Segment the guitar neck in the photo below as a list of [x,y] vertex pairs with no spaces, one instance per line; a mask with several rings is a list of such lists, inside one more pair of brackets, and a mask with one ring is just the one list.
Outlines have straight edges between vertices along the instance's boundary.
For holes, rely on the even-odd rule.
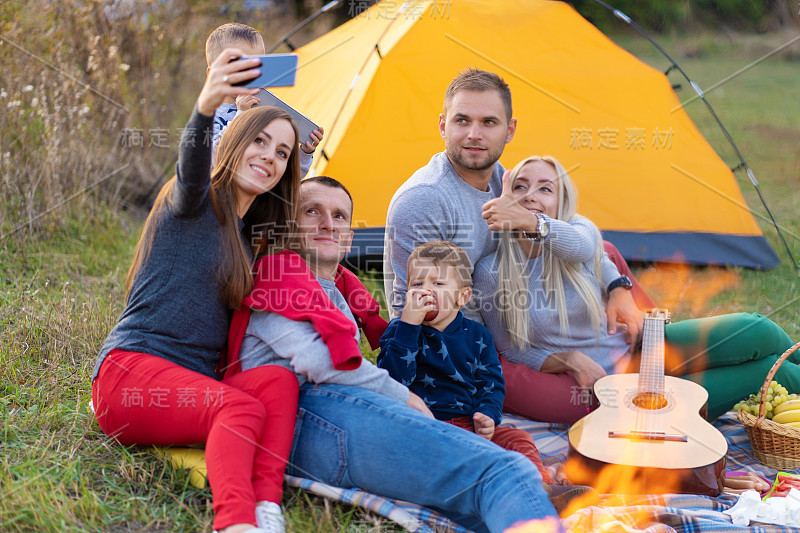
[[652,393],[660,395],[664,395],[664,327],[666,319],[663,313],[650,312],[646,317],[644,324],[643,338],[638,387],[639,393]]

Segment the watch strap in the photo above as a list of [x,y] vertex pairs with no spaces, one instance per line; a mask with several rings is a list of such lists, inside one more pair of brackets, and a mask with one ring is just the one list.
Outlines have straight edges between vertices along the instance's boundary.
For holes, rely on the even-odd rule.
[[536,234],[532,234],[525,231],[522,232],[524,236],[535,243],[540,243],[546,238],[541,235],[541,230],[547,222],[543,215],[538,214],[534,214],[537,221]]
[[609,294],[613,290],[621,287],[630,290],[632,289],[632,282],[628,276],[623,275],[613,281],[608,285],[606,293]]

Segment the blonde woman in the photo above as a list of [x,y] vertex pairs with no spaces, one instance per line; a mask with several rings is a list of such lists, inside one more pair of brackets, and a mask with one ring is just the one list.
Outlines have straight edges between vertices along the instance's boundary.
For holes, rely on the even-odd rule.
[[[601,234],[591,220],[576,214],[577,192],[568,174],[555,158],[534,156],[521,161],[504,179],[503,195],[516,201],[507,203],[505,209],[488,213],[488,222],[495,228],[521,228],[515,231],[504,231],[497,252],[476,265],[474,283],[482,317],[494,337],[506,378],[507,395],[503,409],[541,420],[571,424],[597,404],[590,389],[597,379],[611,373],[638,371],[638,353],[626,342],[624,325],[612,334],[606,330],[606,296],[597,270],[603,252]],[[709,420],[720,416],[742,397],[757,390],[775,359],[793,343],[782,329],[767,318],[756,314],[742,313],[668,324],[665,329],[667,373],[696,381],[709,391]],[[800,390],[800,370],[792,359],[780,369],[777,379],[791,390]]]

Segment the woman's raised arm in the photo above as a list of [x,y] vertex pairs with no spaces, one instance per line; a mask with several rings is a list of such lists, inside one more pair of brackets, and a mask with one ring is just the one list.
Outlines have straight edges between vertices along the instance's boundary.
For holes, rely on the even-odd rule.
[[259,65],[258,58],[231,62],[231,58],[243,56],[242,50],[231,48],[225,50],[212,65],[191,116],[181,135],[176,183],[172,190],[171,205],[173,213],[178,217],[189,218],[197,214],[207,197],[210,179],[213,118],[217,107],[229,96],[234,97],[243,94],[253,94],[259,90],[233,86],[232,84],[258,76],[260,72],[255,66]]

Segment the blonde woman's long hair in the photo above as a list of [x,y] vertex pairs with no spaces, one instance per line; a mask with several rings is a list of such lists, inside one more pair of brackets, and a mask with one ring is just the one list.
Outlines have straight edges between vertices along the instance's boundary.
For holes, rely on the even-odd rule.
[[[530,299],[529,278],[526,269],[528,260],[519,243],[517,231],[502,231],[498,251],[498,270],[499,278],[497,297],[500,311],[513,344],[521,350],[530,346],[533,332],[529,314]],[[559,316],[560,328],[562,336],[568,335],[569,319],[564,290],[565,279],[574,287],[588,309],[593,328],[599,333],[603,311],[603,303],[597,296],[596,281],[583,270],[583,263],[571,263],[551,254],[549,240],[542,243],[542,273],[548,303],[555,306]],[[543,161],[551,165],[557,173],[558,211],[556,218],[567,222],[581,216],[576,213],[577,199],[577,190],[563,166],[553,156],[532,156],[522,161],[513,168],[509,178],[511,187],[524,166],[535,161]],[[597,247],[594,256],[594,276],[600,279],[600,263],[603,255],[601,234],[595,227]]]

